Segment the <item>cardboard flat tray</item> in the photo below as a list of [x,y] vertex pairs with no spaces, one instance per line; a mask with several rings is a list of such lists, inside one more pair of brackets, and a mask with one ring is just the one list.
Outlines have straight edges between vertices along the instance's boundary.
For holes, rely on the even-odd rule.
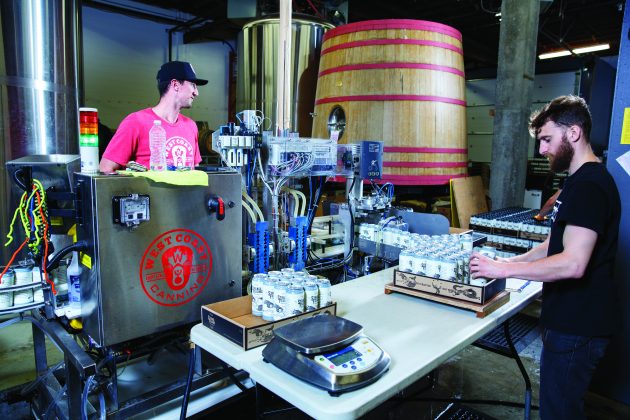
[[460,283],[442,279],[427,277],[416,274],[395,270],[394,272],[393,285],[421,292],[455,299],[478,304],[484,304],[505,289],[506,279],[494,279],[482,286]]
[[252,297],[249,295],[202,306],[201,311],[202,324],[233,342],[246,350],[261,346],[268,343],[273,338],[273,329],[297,320],[325,313],[336,315],[336,303],[295,316],[275,321],[267,321],[251,314],[251,303]]
[[505,290],[502,291],[484,304],[478,304],[438,295],[426,293],[411,289],[396,286],[392,283],[385,285],[385,293],[390,294],[396,292],[416,297],[441,303],[467,310],[474,311],[476,314],[477,318],[483,318],[506,303],[510,301],[510,293]]

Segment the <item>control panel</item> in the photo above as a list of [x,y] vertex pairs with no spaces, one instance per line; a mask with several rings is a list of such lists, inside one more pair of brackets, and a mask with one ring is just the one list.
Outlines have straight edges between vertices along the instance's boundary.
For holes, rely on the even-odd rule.
[[348,374],[355,373],[370,369],[380,361],[383,352],[369,337],[361,336],[353,344],[333,353],[323,354],[314,356],[314,361],[326,369],[336,374]]

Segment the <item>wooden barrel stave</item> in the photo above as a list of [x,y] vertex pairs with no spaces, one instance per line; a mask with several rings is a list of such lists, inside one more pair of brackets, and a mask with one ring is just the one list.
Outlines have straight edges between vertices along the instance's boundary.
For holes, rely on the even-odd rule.
[[328,117],[335,106],[342,106],[346,116],[346,128],[341,143],[351,143],[366,139],[381,139],[385,142],[384,169],[385,179],[401,184],[414,185],[447,183],[449,177],[465,176],[467,172],[467,155],[465,113],[465,86],[461,38],[457,31],[444,25],[411,20],[361,22],[343,26],[329,32],[323,43],[318,82],[313,130],[314,135],[326,138]]

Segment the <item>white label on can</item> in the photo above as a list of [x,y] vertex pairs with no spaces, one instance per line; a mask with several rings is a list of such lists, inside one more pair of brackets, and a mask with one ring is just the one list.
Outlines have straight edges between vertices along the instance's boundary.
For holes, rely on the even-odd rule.
[[305,291],[305,295],[306,311],[311,311],[319,308],[319,297],[318,288],[316,287],[314,288],[306,288]]
[[440,278],[440,273],[441,269],[440,265],[440,261],[433,259],[427,259],[426,270],[426,276],[430,277],[439,278]]
[[327,285],[322,287],[321,283],[319,286],[320,300],[320,307],[323,307],[332,304],[332,292],[331,287]]
[[286,316],[291,316],[298,315],[304,312],[304,293],[296,293],[291,290],[287,292],[286,301],[286,313],[285,311]]
[[262,281],[257,280],[253,280],[252,285],[252,314],[256,316],[261,316],[263,309],[263,288]]
[[273,284],[263,284],[263,319],[268,320],[273,320],[274,315],[275,311],[275,305],[274,300],[275,292]]
[[442,279],[454,281],[457,277],[457,264],[453,261],[449,260],[441,261],[440,268],[441,266],[440,274],[440,278]]

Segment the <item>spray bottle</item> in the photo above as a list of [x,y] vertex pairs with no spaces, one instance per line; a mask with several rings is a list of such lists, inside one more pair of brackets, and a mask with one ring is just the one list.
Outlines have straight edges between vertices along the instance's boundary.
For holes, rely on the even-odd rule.
[[80,315],[81,305],[81,296],[80,279],[82,270],[79,264],[79,256],[77,251],[73,251],[72,259],[70,264],[67,269],[67,276],[68,292],[70,309]]

